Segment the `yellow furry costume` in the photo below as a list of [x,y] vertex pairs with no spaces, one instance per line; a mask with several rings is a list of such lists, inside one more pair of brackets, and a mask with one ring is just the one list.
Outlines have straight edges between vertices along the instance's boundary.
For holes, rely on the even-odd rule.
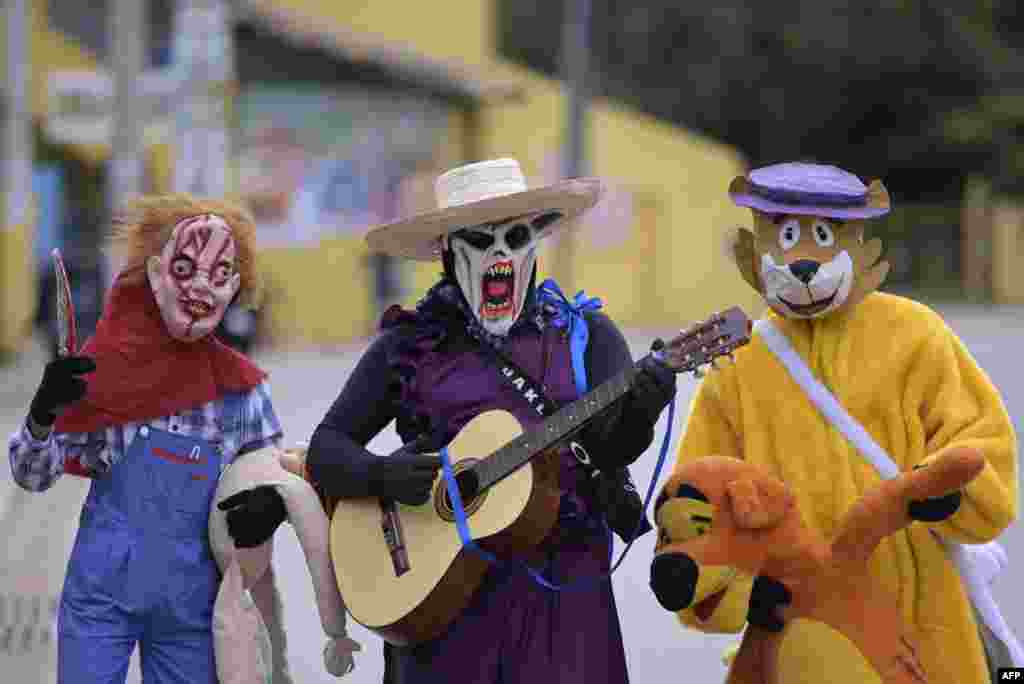
[[[829,220],[808,211],[784,221],[787,214],[754,209],[755,232],[743,231],[734,251],[742,274],[773,305],[769,316],[813,372],[905,472],[954,446],[978,448],[987,461],[980,475],[965,488],[959,508],[950,518],[932,526],[953,540],[974,544],[994,539],[1017,517],[1017,437],[1000,395],[965,347],[935,311],[906,298],[871,292],[885,276],[886,264],[875,264],[881,249],[876,240],[865,244],[860,221]],[[697,391],[678,455],[677,468],[709,455],[731,456],[763,465],[792,488],[807,524],[830,540],[847,509],[882,478],[823,416],[757,335],[736,354],[736,363],[706,377]],[[883,540],[870,560],[871,571],[897,600],[905,621],[918,638],[918,651],[925,671],[937,681],[961,684],[987,684],[986,660],[975,621],[958,573],[926,523],[917,523]],[[819,314],[795,315],[766,292],[767,262],[827,264],[843,251],[854,257],[845,300]],[[711,604],[680,611],[681,621],[704,632],[739,632],[744,626],[752,583],[748,577],[732,581]],[[734,180],[733,195],[743,191],[749,178]],[[885,192],[876,182],[868,192]]]

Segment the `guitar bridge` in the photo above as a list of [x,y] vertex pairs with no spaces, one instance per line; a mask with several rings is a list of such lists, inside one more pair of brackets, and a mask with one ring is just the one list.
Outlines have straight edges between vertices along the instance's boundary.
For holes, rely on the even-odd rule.
[[385,542],[388,548],[396,577],[400,577],[411,569],[397,506],[395,500],[381,500],[380,505],[382,512],[381,524]]

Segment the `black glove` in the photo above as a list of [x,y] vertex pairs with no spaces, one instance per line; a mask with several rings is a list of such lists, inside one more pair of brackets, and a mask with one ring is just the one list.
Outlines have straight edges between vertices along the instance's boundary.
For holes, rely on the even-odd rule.
[[[947,519],[957,512],[962,502],[962,492],[957,491],[941,497],[930,498],[921,500],[911,500],[908,505],[908,515],[913,520],[921,522],[940,522]],[[915,466],[914,470],[924,467],[923,463]]]
[[91,358],[79,356],[71,356],[51,361],[46,365],[41,383],[30,405],[29,415],[34,422],[41,426],[50,426],[55,422],[58,412],[65,406],[81,399],[87,392],[87,382],[80,375],[93,372],[96,368],[96,364]]
[[259,546],[268,540],[287,517],[285,502],[274,486],[264,485],[241,491],[218,503],[218,510],[227,511],[226,520],[228,531],[238,548],[250,548]]
[[676,392],[676,377],[674,371],[664,364],[647,355],[637,364],[639,371],[634,378],[627,404],[628,413],[634,415],[640,414],[653,426]]
[[638,538],[653,529],[643,509],[643,500],[636,488],[628,469],[624,467],[609,471],[601,471],[591,478],[594,496],[605,516],[609,527],[625,543],[632,541],[634,537]]
[[423,444],[418,441],[386,456],[374,457],[367,465],[367,487],[371,496],[395,500],[408,505],[421,505],[429,501],[431,489],[438,471],[441,467],[441,456],[435,453],[418,453],[416,448]]
[[791,593],[785,585],[773,579],[763,576],[757,576],[754,581],[749,603],[747,619],[748,623],[771,632],[778,632],[782,630],[784,625],[777,612],[777,607],[789,604],[791,600]]

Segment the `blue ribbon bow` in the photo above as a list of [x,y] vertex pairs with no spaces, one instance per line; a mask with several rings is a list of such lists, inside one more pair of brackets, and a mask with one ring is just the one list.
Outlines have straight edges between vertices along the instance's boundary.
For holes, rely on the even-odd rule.
[[589,339],[589,330],[583,314],[587,311],[596,311],[604,307],[601,298],[588,298],[581,289],[570,303],[569,300],[554,280],[549,278],[543,281],[538,288],[538,301],[555,314],[550,322],[557,328],[568,328],[570,339],[570,348],[575,385],[580,396],[589,391],[589,387],[584,360],[585,353]]

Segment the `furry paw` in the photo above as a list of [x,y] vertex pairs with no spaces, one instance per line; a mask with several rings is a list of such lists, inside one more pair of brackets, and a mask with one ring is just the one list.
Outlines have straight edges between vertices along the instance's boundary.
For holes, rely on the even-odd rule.
[[961,505],[962,497],[962,492],[955,492],[942,497],[910,501],[908,505],[908,516],[915,521],[932,523],[944,521],[955,514]]
[[[962,492],[957,491],[944,496],[917,500],[911,500],[908,504],[908,515],[912,520],[931,523],[940,522],[947,519],[957,512],[962,502]],[[913,468],[917,470],[927,466],[920,464]]]
[[778,608],[789,604],[792,599],[789,589],[783,584],[771,578],[763,576],[757,576],[754,581],[749,604],[747,620],[750,624],[771,632],[781,632],[785,625],[779,614]]

